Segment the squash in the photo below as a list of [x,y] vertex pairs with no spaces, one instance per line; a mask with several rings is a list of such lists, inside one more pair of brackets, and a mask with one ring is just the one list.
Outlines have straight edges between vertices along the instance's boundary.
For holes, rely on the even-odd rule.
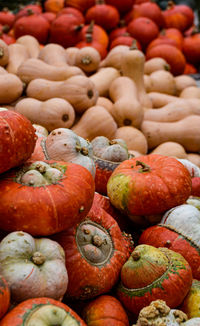
[[150,98],[151,99],[153,108],[158,108],[162,107],[171,102],[173,102],[179,99],[179,97],[162,93],[156,92],[152,92],[148,93],[148,95]]
[[157,154],[162,155],[171,156],[182,159],[187,159],[187,154],[184,148],[181,144],[174,142],[163,142],[163,143],[159,145],[152,151],[151,150],[151,154]]
[[144,74],[144,86],[147,93],[149,93],[151,90],[151,80],[150,75]]
[[172,95],[176,95],[176,85],[174,77],[169,71],[162,70],[158,70],[156,71],[151,73],[150,75],[151,83],[151,87],[149,92],[157,92]]
[[95,105],[98,97],[98,92],[96,88],[94,83],[87,77],[83,76],[73,76],[64,81],[51,81],[43,79],[35,79],[30,82],[27,88],[26,92],[27,96],[43,101],[47,100],[51,98],[56,97],[62,98],[68,101],[74,108],[77,113],[81,113],[83,112],[92,106]]
[[136,49],[131,47],[129,51],[125,52],[122,58],[122,65],[121,69],[122,71],[122,75],[130,78],[134,81],[137,88],[138,97],[139,101],[143,107],[152,108],[152,104],[151,100],[147,94],[145,89],[144,82],[144,68],[145,56],[142,51]]
[[8,74],[0,74],[0,90],[1,88],[0,97],[0,103],[3,104],[9,104],[13,102],[18,99],[21,95],[23,91],[23,84],[21,80],[15,75],[11,73],[6,73]]
[[195,86],[191,86],[184,88],[180,94],[179,97],[182,98],[196,98],[200,99],[200,91],[199,87]]
[[200,152],[200,131],[199,127],[200,121],[200,116],[194,115],[190,115],[178,121],[174,122],[162,122],[150,121],[144,120],[141,126],[141,130],[144,134],[147,139],[149,149],[152,149],[164,142],[168,141],[172,141],[177,142],[183,146],[186,151],[193,152]]
[[99,96],[97,100],[96,105],[101,106],[103,106],[111,115],[112,113],[113,102],[109,99],[105,97]]
[[125,52],[129,51],[130,47],[126,45],[118,45],[110,50],[105,59],[101,61],[100,66],[101,67],[112,67],[116,69],[121,70],[122,63],[122,59]]
[[62,299],[67,289],[68,283],[68,276],[65,264],[65,254],[62,247],[56,242],[52,240],[43,238],[39,239],[34,239],[30,234],[20,231],[16,231],[10,233],[1,240],[0,247],[0,269],[1,273],[8,282],[11,292],[12,300],[16,303],[35,297],[50,297],[57,300]]
[[18,71],[17,69],[17,74],[23,82],[28,83],[32,80],[39,78],[43,78],[49,80],[56,81],[60,81],[65,80],[75,75],[83,75],[83,74],[82,70],[77,67],[63,66],[54,66],[50,64],[48,64],[43,61],[39,59],[36,59],[32,58],[27,60],[19,66]]
[[117,123],[118,127],[127,126],[132,126],[138,128],[140,128],[141,123],[143,119],[144,112],[143,107],[139,101],[137,96],[138,96],[136,84],[129,77],[121,76],[113,81],[110,86],[109,91],[109,95],[111,99],[114,103],[112,109],[112,114],[114,118]]
[[97,71],[96,73],[92,74],[89,78],[95,85],[99,93],[99,96],[105,96],[107,97],[109,93],[109,89],[111,84],[116,78],[120,76],[120,72],[115,68],[111,67],[105,67],[107,68],[102,68]]
[[75,62],[75,58],[77,53],[79,52],[79,48],[78,48],[74,46],[75,47],[68,47],[65,49],[66,55],[67,64],[71,65],[73,66]]
[[200,155],[196,153],[187,153],[187,159],[198,166],[199,168],[200,166]]
[[40,125],[36,124],[33,124],[34,129],[35,127],[36,133],[36,134],[42,136],[47,137],[48,135],[48,130],[44,127]]
[[38,58],[39,59],[50,65],[57,66],[67,66],[67,56],[64,47],[60,46],[62,45],[52,43],[48,43],[50,44],[47,44],[41,49],[39,53]]
[[179,96],[182,91],[186,88],[192,86],[197,86],[196,80],[192,77],[187,75],[182,75],[174,77],[175,82],[176,86],[176,95]]
[[75,57],[75,61],[74,65],[77,66],[84,71],[84,72],[89,73],[97,71],[101,60],[101,57],[99,53],[94,47],[87,46],[82,48],[77,52],[77,53]]
[[80,119],[71,129],[78,135],[90,141],[96,137],[99,136],[104,136],[110,139],[112,139],[114,136],[117,129],[117,125],[113,118],[104,107],[98,106],[97,105],[89,108],[84,112]]
[[8,72],[4,67],[0,66],[0,74],[7,74]]
[[29,54],[27,49],[24,45],[15,43],[14,44],[10,44],[8,47],[9,55],[9,61],[7,66],[6,69],[9,73],[17,74],[18,67],[23,63],[29,58]]
[[150,59],[146,61],[145,60],[144,69],[144,73],[148,75],[149,75],[155,71],[162,70],[166,71],[170,71],[170,66],[164,58],[157,57]]
[[30,98],[25,98],[19,101],[15,107],[15,111],[21,113],[26,117],[34,124],[39,124],[46,128],[49,132],[57,128],[69,128],[73,125],[75,118],[75,112],[71,104],[67,101],[61,98],[53,98],[42,102],[36,99]]
[[28,52],[29,57],[32,58],[38,58],[38,57],[40,50],[40,44],[37,39],[33,36],[29,35],[26,35],[19,37],[16,41],[17,44],[20,44],[25,46]]
[[200,281],[193,279],[192,285],[189,292],[183,301],[182,305],[181,306],[181,310],[185,313],[186,313],[189,318],[191,318],[200,317]]
[[9,53],[8,46],[1,38],[0,41],[0,66],[4,66],[3,67],[7,65],[9,61]]
[[126,143],[128,150],[132,152],[133,151],[139,152],[141,156],[147,153],[148,148],[147,141],[143,133],[138,129],[131,126],[124,126],[117,129],[114,138],[117,139],[123,139]]
[[158,121],[163,122],[171,122],[178,121],[192,114],[199,115],[200,115],[200,111],[199,100],[197,100],[197,103],[192,103],[186,100],[179,100],[172,102],[160,108],[154,109],[149,109],[144,112],[144,120]]

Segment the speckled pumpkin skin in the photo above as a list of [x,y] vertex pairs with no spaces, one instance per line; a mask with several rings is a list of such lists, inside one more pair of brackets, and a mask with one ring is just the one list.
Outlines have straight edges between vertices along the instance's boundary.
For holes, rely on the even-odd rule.
[[134,158],[124,161],[115,169],[110,178],[107,185],[107,193],[113,205],[117,208],[131,217],[135,215],[146,215],[159,214],[173,207],[184,203],[191,193],[191,178],[187,169],[179,162],[175,158],[154,154],[143,156],[139,156],[139,162],[149,165],[149,169],[142,168],[141,165],[137,165],[138,158]]

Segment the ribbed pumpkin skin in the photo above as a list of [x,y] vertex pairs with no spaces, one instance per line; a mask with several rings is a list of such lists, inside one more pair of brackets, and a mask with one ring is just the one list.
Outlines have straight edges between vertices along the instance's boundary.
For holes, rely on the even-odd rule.
[[35,130],[29,120],[19,113],[12,111],[6,110],[4,111],[0,111],[0,145],[1,149],[0,154],[0,173],[4,172],[8,170],[25,162],[31,155],[34,150],[35,145],[37,137],[35,134]]
[[4,316],[8,309],[10,304],[10,290],[7,282],[2,275],[1,277],[0,275],[0,318],[2,318]]
[[[59,301],[50,298],[42,297],[41,298],[37,298],[31,299],[24,301],[12,309],[0,322],[0,326],[13,326],[26,325],[26,322],[29,317],[35,311],[39,308],[48,305],[53,305],[56,307],[62,308],[63,309],[71,315],[76,320],[78,325],[82,326],[86,326],[86,325],[82,319],[71,309],[66,305]],[[53,313],[53,309],[52,308],[51,313]]]
[[200,316],[200,281],[193,279],[192,285],[188,294],[185,298],[180,308],[180,309],[186,313],[189,319],[194,318],[199,318]]
[[200,62],[200,33],[198,33],[184,38],[183,47],[183,52],[188,62],[194,65],[198,65]]
[[68,6],[73,7],[81,11],[82,12],[84,12],[91,7],[95,5],[95,0],[65,0],[65,6],[68,7]]
[[[14,231],[21,230],[29,233],[32,235],[49,235],[66,229],[84,218],[91,207],[94,194],[94,180],[91,174],[87,169],[77,164],[62,162],[57,162],[57,164],[66,169],[62,177],[57,184],[52,184],[42,187],[34,187],[22,185],[14,180],[19,172],[19,170],[12,170],[5,174],[0,182],[0,193],[2,204],[0,207],[0,229],[8,231]],[[46,163],[54,163],[57,161],[46,161]]]
[[[144,215],[159,214],[173,207],[184,203],[191,193],[191,178],[187,169],[179,162],[173,158],[156,154],[151,154],[147,156],[142,156],[124,161],[115,169],[108,181],[107,188],[107,194],[114,206],[129,216],[138,215]],[[150,170],[145,172],[141,167],[141,165],[137,166],[137,161],[147,164],[150,168]]]
[[193,273],[193,277],[200,280],[200,256],[198,248],[188,239],[174,231],[169,229],[163,225],[157,225],[148,228],[144,230],[139,239],[139,244],[144,244],[151,245],[157,247],[166,247],[169,249],[179,253],[187,260],[191,267]]

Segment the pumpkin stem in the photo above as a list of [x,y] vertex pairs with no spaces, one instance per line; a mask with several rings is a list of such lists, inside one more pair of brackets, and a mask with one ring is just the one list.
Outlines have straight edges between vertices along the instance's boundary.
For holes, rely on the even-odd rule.
[[137,251],[133,251],[131,255],[131,257],[132,257],[134,261],[138,261],[141,257],[139,252]]
[[80,152],[84,155],[87,156],[88,154],[88,149],[84,147],[82,147]]
[[113,140],[109,140],[109,145],[119,144],[116,142],[118,141]]
[[126,23],[124,19],[120,19],[119,23],[118,24],[119,27],[125,27],[126,25]]
[[4,55],[4,51],[3,48],[0,47],[0,57],[1,59]]
[[7,25],[3,25],[2,30],[4,33],[8,33],[10,29],[10,26],[6,24]]
[[173,8],[175,4],[172,0],[171,0],[167,2],[169,3],[168,4],[166,9],[168,10],[169,9]]
[[165,64],[164,67],[165,72],[166,71],[170,71],[171,69],[170,65],[169,64]]
[[79,24],[81,25],[78,25],[73,29],[78,32],[79,31],[83,28],[84,24]]
[[27,15],[29,16],[34,14],[33,10],[31,9],[27,9]]
[[42,253],[38,252],[34,252],[34,253],[31,259],[32,260],[34,264],[38,265],[42,265],[45,261],[46,260],[44,255]]
[[103,242],[102,238],[98,235],[94,235],[92,239],[93,244],[97,247],[100,247],[103,243]]
[[95,20],[92,20],[87,30],[85,37],[86,37],[86,41],[87,43],[91,43],[93,39],[92,34],[93,36],[94,21]]
[[136,162],[136,166],[140,165],[143,167],[140,169],[139,170],[138,172],[149,172],[151,170],[150,167],[150,166],[143,162],[137,160]]
[[130,47],[130,50],[138,50],[137,44],[135,39],[134,41],[133,39],[133,41]]

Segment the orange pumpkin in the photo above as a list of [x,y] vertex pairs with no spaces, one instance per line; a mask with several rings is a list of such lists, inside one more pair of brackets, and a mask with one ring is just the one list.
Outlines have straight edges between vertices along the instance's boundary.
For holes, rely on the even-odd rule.
[[52,13],[57,13],[62,9],[64,8],[64,0],[46,0],[44,4],[45,11],[54,12]]

